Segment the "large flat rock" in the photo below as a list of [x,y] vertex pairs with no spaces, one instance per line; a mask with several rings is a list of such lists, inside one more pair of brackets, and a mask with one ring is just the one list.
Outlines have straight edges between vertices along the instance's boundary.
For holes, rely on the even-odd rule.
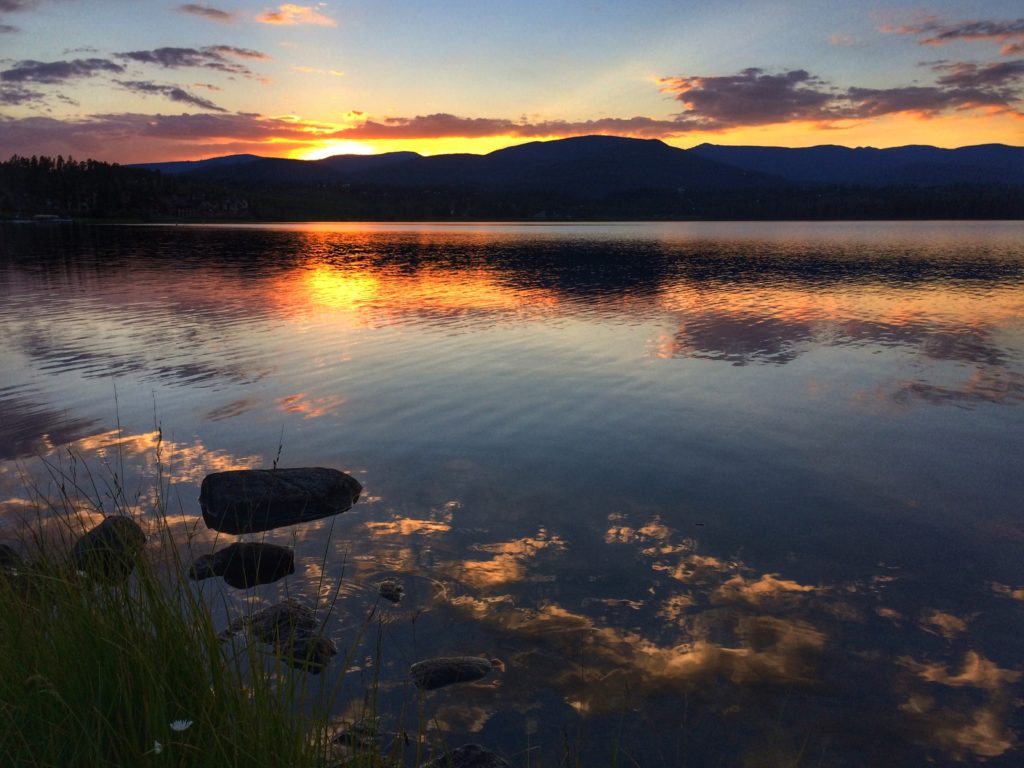
[[257,532],[319,519],[346,511],[358,500],[363,487],[356,479],[345,473],[330,468],[312,467],[263,470],[239,470],[213,473],[205,477],[201,486],[200,503],[205,523],[211,529],[230,534]]

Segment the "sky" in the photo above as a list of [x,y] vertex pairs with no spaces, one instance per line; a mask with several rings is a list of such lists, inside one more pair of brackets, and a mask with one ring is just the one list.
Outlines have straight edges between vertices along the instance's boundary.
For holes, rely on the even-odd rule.
[[153,0],[0,0],[0,156],[43,154],[126,162],[198,159],[236,153],[309,159],[339,154],[411,150],[426,154],[488,151],[529,141],[593,134],[654,138],[684,148],[706,142],[734,145],[810,146],[824,144],[885,147],[918,144],[952,147],[995,142],[1024,146],[1024,18],[1019,0],[901,1],[776,0],[450,0],[442,3],[402,0],[339,0],[308,5],[222,0],[194,4]]

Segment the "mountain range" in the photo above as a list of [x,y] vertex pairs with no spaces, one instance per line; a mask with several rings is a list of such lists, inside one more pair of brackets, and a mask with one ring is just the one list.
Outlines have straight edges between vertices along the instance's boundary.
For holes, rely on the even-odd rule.
[[633,192],[681,194],[704,191],[768,190],[779,187],[838,186],[874,187],[974,185],[1024,187],[1024,147],[990,144],[948,149],[918,145],[882,149],[828,145],[796,148],[702,144],[690,149],[675,148],[660,141],[608,136],[586,136],[558,140],[531,142],[482,155],[462,154],[423,156],[413,152],[395,152],[376,155],[340,155],[309,161],[262,157],[249,154],[218,157],[205,160],[139,164],[134,166],[192,178],[246,185],[342,185],[407,188],[453,188],[551,193],[595,200]]

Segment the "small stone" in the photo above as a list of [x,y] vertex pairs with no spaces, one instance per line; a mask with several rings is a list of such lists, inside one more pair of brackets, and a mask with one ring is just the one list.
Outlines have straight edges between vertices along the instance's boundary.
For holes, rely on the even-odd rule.
[[382,581],[379,586],[379,592],[382,597],[392,603],[397,604],[401,601],[404,595],[404,588],[400,582],[393,578],[389,578]]
[[423,690],[433,690],[457,683],[472,682],[487,676],[492,669],[492,663],[488,660],[480,657],[465,656],[461,657],[442,657],[426,660],[413,664],[410,668],[410,674],[416,687]]
[[190,579],[199,580],[215,576],[222,576],[225,582],[234,588],[244,589],[263,584],[271,583],[294,573],[294,553],[290,548],[266,543],[244,543],[238,542],[230,545],[212,554],[202,556],[196,559],[189,571]]
[[107,518],[80,538],[73,547],[71,555],[75,569],[95,578],[102,578],[120,580],[128,578],[145,543],[146,537],[140,526],[133,520],[125,516],[112,516]]
[[211,529],[231,534],[265,531],[284,526],[318,519],[346,511],[356,503],[362,491],[361,483],[349,475],[334,469],[318,467],[263,470],[234,470],[209,474],[203,480],[199,499],[205,523]]
[[509,768],[510,764],[505,760],[493,752],[478,744],[466,744],[423,764],[420,768]]

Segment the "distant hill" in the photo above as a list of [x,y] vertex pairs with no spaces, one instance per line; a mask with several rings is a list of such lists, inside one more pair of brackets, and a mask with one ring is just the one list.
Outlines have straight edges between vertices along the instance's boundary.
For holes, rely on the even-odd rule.
[[342,155],[315,161],[288,160],[247,155],[222,157],[190,163],[146,164],[138,167],[223,181],[255,183],[321,183],[332,182],[404,187],[463,187],[543,191],[597,197],[640,190],[666,192],[696,188],[725,189],[770,185],[774,180],[759,172],[732,167],[658,141],[605,136],[587,136],[544,142],[533,142],[492,152],[486,155],[454,154],[425,157],[409,151],[366,156]]
[[454,154],[426,157],[408,151],[374,155],[341,155],[313,161],[233,155],[192,162],[153,163],[127,167],[89,161],[74,164],[61,158],[16,157],[0,164],[0,219],[50,214],[83,218],[118,218],[156,221],[403,220],[683,220],[1024,219],[1024,148],[990,144],[951,150],[922,146],[879,149],[824,146],[799,149],[703,145],[685,151],[659,141],[603,136],[589,136],[542,142],[531,142],[482,155]]
[[688,150],[692,154],[750,171],[772,175],[797,183],[881,186],[903,185],[994,184],[1024,185],[1024,147],[990,144],[947,149],[918,145],[881,149],[825,145],[806,148],[792,148],[703,144]]
[[237,154],[196,161],[178,161],[154,163],[133,164],[126,167],[155,170],[167,175],[199,171],[214,168],[221,168],[243,164],[253,161],[266,159],[259,156],[250,154]]
[[498,150],[485,155],[454,154],[425,157],[410,151],[373,155],[340,155],[312,162],[245,155],[226,156],[199,161],[143,164],[136,167],[218,181],[264,184],[321,184],[338,183],[403,187],[449,187],[543,191],[593,198],[643,191],[664,193],[710,190],[760,189],[789,184],[822,184],[872,187],[910,185],[995,184],[1024,185],[1024,147],[991,144],[948,149],[917,145],[884,149],[846,147],[831,145],[795,148],[703,144],[685,151],[658,141],[609,136],[587,136],[550,141],[538,141]]

